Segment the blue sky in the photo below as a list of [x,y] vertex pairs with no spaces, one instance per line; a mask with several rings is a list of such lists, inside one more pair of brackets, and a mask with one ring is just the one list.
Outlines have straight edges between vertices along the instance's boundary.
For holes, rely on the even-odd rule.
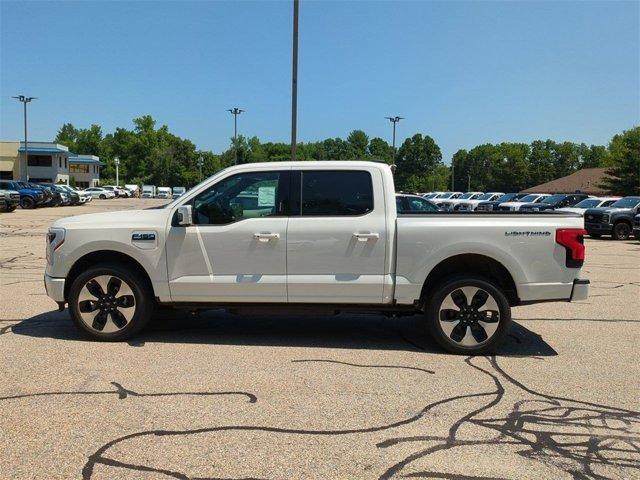
[[[446,162],[456,150],[486,142],[529,141],[540,138],[605,144],[612,135],[640,123],[640,2],[326,2],[302,0],[300,14],[299,141],[307,141],[347,135],[355,127],[391,141],[391,126],[383,117],[396,114],[407,118],[398,125],[399,141],[416,132],[432,135],[441,147]],[[147,113],[179,135],[193,140],[199,148],[219,151],[226,148],[233,133],[232,116],[224,110],[236,105],[247,110],[239,119],[240,134],[259,136],[262,141],[288,141],[290,132],[291,2],[0,2],[0,138],[22,138],[21,106],[9,97],[21,93],[41,97],[30,105],[30,139],[50,141],[65,121],[83,128],[97,122],[106,134],[118,126],[131,127],[131,118]]]

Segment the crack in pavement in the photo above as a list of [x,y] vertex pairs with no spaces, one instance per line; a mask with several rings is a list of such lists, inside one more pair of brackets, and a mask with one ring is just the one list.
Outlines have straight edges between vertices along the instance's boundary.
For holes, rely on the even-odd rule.
[[[253,425],[226,425],[184,430],[150,430],[129,434],[106,443],[90,456],[82,471],[83,478],[87,480],[92,477],[96,466],[101,465],[141,472],[150,472],[180,479],[191,478],[188,474],[177,470],[130,463],[107,456],[107,452],[116,446],[127,451],[123,443],[144,437],[152,438],[170,436],[184,437],[203,434],[221,434],[225,432],[249,432],[254,443],[259,440],[255,435],[291,435],[295,437],[327,437],[353,435],[352,444],[366,434],[384,432],[412,424],[422,419],[439,407],[461,401],[485,399],[480,407],[472,408],[451,425],[447,435],[391,436],[374,444],[379,449],[388,449],[400,444],[428,444],[387,467],[378,479],[389,479],[401,474],[406,478],[436,478],[456,480],[467,479],[495,480],[503,477],[470,475],[466,472],[423,470],[412,472],[404,472],[418,462],[428,462],[431,456],[451,451],[459,458],[459,449],[470,449],[469,456],[480,446],[495,448],[506,446],[517,446],[514,455],[541,462],[550,467],[567,473],[577,480],[610,478],[596,470],[601,467],[611,467],[618,473],[640,469],[640,412],[538,392],[512,377],[498,363],[495,356],[487,357],[468,357],[464,360],[467,365],[490,380],[494,386],[493,390],[457,395],[429,403],[414,415],[386,424],[361,428],[316,430]],[[482,440],[467,439],[462,432],[471,427],[481,432],[492,432],[496,435]],[[496,407],[507,407],[508,413],[488,415]],[[308,359],[303,361],[311,363],[326,363],[326,359]],[[272,445],[273,441],[265,438],[263,444]],[[330,361],[348,366],[346,362]],[[436,462],[439,466],[442,460],[439,456]],[[238,478],[217,476],[212,478]],[[391,365],[379,365],[380,369]],[[513,393],[517,398],[509,400]]]

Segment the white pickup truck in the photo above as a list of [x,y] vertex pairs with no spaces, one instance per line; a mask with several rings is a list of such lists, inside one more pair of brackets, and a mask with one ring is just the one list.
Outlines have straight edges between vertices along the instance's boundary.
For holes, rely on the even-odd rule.
[[63,309],[66,303],[76,327],[97,340],[122,340],[139,331],[150,320],[155,306],[179,306],[195,310],[221,307],[250,312],[310,311],[317,314],[347,311],[380,312],[387,314],[425,314],[425,326],[443,347],[455,353],[478,354],[492,350],[510,327],[510,306],[547,301],[570,301],[588,298],[589,281],[579,277],[584,255],[582,218],[576,215],[496,212],[397,214],[392,169],[381,163],[328,161],[245,164],[222,170],[165,206],[143,210],[80,215],[57,220],[48,231],[45,282],[47,293]]

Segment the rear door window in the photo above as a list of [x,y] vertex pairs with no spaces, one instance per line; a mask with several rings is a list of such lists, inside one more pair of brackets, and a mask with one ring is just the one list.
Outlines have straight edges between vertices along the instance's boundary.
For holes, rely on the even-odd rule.
[[301,216],[357,216],[366,214],[372,211],[374,207],[373,196],[373,187],[370,173],[366,171],[345,170],[341,171],[321,170],[316,171],[310,170],[301,171],[300,210]]

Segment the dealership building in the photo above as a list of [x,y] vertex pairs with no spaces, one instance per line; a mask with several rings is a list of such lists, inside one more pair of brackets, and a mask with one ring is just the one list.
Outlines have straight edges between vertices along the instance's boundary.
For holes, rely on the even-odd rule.
[[[66,146],[52,142],[28,142],[28,157],[26,162],[24,142],[14,141],[0,141],[0,179],[27,180],[31,182],[70,183],[74,183],[78,186],[84,188],[97,185],[99,181],[100,168],[103,164],[96,155],[80,155],[70,152]],[[20,169],[25,168],[26,163],[26,168],[24,172]]]

